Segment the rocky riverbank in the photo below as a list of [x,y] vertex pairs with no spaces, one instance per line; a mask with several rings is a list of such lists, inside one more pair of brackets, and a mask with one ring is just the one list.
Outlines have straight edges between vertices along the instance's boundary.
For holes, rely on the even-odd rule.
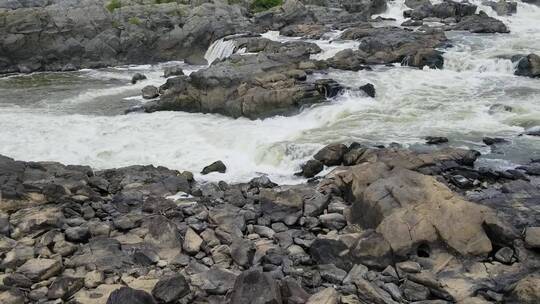
[[405,149],[398,146],[386,147],[333,144],[319,151],[310,162],[335,168],[328,174],[300,185],[277,185],[264,176],[239,184],[196,182],[191,173],[150,166],[137,166],[99,171],[86,167],[47,162],[24,162],[0,156],[0,188],[2,192],[0,224],[0,280],[1,303],[246,303],[325,303],[538,303],[540,296],[538,271],[540,264],[540,227],[539,215],[540,183],[537,160],[514,170],[496,171],[473,167],[478,153],[471,150],[448,148]]

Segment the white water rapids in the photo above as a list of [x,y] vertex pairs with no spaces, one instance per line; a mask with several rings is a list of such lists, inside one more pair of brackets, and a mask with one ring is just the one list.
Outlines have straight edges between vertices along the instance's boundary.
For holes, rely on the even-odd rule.
[[[466,146],[478,149],[487,154],[482,162],[508,166],[531,157],[540,157],[540,138],[518,135],[527,128],[540,124],[540,80],[513,76],[514,67],[505,56],[517,54],[540,53],[540,7],[518,2],[517,14],[506,17],[497,16],[491,9],[476,2],[482,10],[506,23],[511,30],[510,34],[476,34],[447,32],[454,47],[445,51],[445,68],[441,70],[417,69],[405,67],[377,67],[372,71],[335,71],[317,77],[332,78],[347,86],[357,87],[369,82],[375,85],[378,94],[374,100],[356,92],[348,92],[330,102],[305,109],[298,115],[290,117],[275,117],[263,120],[233,119],[218,115],[175,112],[121,115],[124,108],[141,102],[140,89],[147,85],[161,85],[165,80],[161,77],[164,65],[123,67],[62,73],[38,73],[0,78],[0,154],[23,160],[48,160],[71,164],[85,164],[99,169],[138,164],[152,164],[196,172],[215,160],[222,160],[228,167],[227,174],[211,174],[203,178],[211,180],[243,181],[265,172],[275,181],[292,183],[301,181],[293,176],[301,164],[323,145],[334,142],[400,143],[410,145],[422,142],[426,135],[448,136],[453,146]],[[232,55],[234,45],[222,40],[211,47],[205,57],[209,62]],[[326,58],[343,49],[357,46],[356,42],[316,41],[324,51],[316,58]],[[483,136],[510,138],[513,142],[492,152],[480,142]],[[396,18],[401,24],[403,1],[393,1],[383,16]],[[494,103],[512,106],[513,112],[490,113],[489,109]],[[149,79],[132,86],[128,81],[135,72],[143,72]],[[279,40],[289,39],[269,32],[264,36]],[[187,73],[202,67],[184,65]]]

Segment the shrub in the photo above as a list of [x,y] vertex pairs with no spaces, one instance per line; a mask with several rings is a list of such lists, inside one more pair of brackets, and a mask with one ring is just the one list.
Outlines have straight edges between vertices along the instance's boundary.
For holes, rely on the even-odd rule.
[[251,6],[251,9],[255,12],[261,12],[269,9],[273,7],[281,5],[283,2],[283,0],[254,0],[254,1]]
[[121,0],[112,0],[105,6],[108,11],[112,13],[115,10],[122,7]]
[[161,4],[166,3],[176,2],[176,0],[155,0],[156,5],[157,4]]
[[141,24],[141,20],[139,18],[135,17],[132,17],[128,19],[128,22],[133,25],[139,25]]

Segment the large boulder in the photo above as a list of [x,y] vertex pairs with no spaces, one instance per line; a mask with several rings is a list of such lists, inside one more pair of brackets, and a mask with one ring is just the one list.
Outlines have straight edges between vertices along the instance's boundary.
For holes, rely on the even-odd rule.
[[501,21],[495,18],[489,16],[481,10],[479,14],[472,15],[464,17],[462,20],[452,27],[453,30],[463,30],[468,31],[474,33],[508,33],[509,31],[505,24]]
[[517,282],[514,288],[504,303],[510,303],[531,304],[540,302],[540,277],[536,275],[529,275]]
[[231,296],[230,304],[282,304],[281,292],[278,283],[270,274],[261,272],[260,270],[255,269],[245,271],[237,277]]
[[512,61],[517,63],[516,69],[514,74],[520,76],[533,77],[540,77],[540,56],[534,54],[530,54],[526,56],[517,55],[512,57]]
[[107,300],[106,304],[123,304],[127,303],[138,304],[156,304],[156,302],[152,296],[146,292],[142,290],[138,290],[127,287],[122,287],[112,292]]
[[464,17],[472,15],[476,12],[477,6],[468,2],[458,2],[447,0],[440,3],[432,4],[428,1],[419,3],[415,2],[411,3],[410,1],[408,2],[410,6],[414,6],[412,10],[404,11],[404,16],[416,20],[421,20],[427,18],[441,18],[439,19],[454,18],[455,20],[459,20]]
[[[360,42],[359,50],[345,50],[338,53],[333,57],[328,60],[328,64],[332,67],[340,69],[355,70],[363,69],[363,65],[370,64],[401,63],[422,68],[425,64],[432,68],[441,68],[443,59],[434,49],[440,46],[446,41],[445,33],[436,31],[428,33],[407,30],[397,27],[385,27],[373,28],[369,26],[362,26],[349,29],[342,33],[341,39],[356,40]],[[439,55],[436,61],[428,58]]]

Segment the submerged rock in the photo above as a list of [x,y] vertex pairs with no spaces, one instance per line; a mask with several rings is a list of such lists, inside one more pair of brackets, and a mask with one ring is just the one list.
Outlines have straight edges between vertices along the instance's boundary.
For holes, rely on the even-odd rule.
[[131,79],[131,83],[134,84],[135,84],[140,81],[145,80],[148,78],[143,74],[139,73],[137,73],[133,75]]
[[460,20],[457,24],[452,27],[453,30],[463,30],[468,31],[474,33],[509,33],[509,31],[505,24],[501,21],[492,17],[490,17],[484,12],[482,11],[478,14],[467,16]]
[[374,85],[370,83],[367,84],[362,86],[359,89],[364,92],[370,97],[374,98],[376,93],[376,91]]
[[155,98],[159,96],[159,91],[157,87],[153,86],[145,86],[142,90],[142,97],[145,99],[151,99]]
[[530,54],[526,56],[517,55],[512,57],[512,62],[517,62],[517,66],[516,71],[513,73],[518,76],[535,77],[540,77],[540,56],[534,54]]
[[225,165],[222,161],[217,161],[213,163],[203,168],[203,169],[201,172],[201,174],[205,175],[214,172],[225,173],[227,169]]

